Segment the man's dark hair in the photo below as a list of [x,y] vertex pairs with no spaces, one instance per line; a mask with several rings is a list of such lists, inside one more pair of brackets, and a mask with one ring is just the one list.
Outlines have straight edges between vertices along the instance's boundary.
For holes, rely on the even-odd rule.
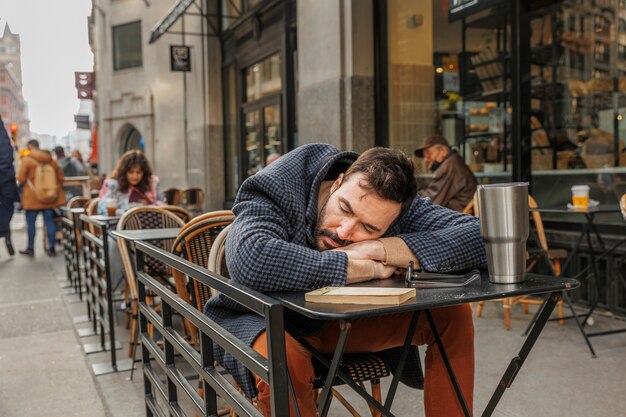
[[151,165],[142,151],[136,150],[130,150],[122,155],[110,177],[110,178],[117,179],[119,186],[119,190],[124,193],[128,191],[130,187],[127,177],[128,171],[135,166],[139,166],[144,175],[136,188],[141,192],[144,193],[150,190],[150,178],[152,175],[152,170]]
[[32,139],[27,142],[27,146],[31,146],[35,148],[39,148],[39,141],[35,139]]
[[416,195],[416,181],[414,175],[414,168],[412,160],[407,157],[402,151],[381,147],[376,147],[368,150],[361,154],[353,164],[348,169],[345,174],[345,179],[354,174],[361,173],[365,175],[366,184],[358,184],[365,189],[373,191],[381,198],[403,204],[401,214],[403,214],[410,206]]

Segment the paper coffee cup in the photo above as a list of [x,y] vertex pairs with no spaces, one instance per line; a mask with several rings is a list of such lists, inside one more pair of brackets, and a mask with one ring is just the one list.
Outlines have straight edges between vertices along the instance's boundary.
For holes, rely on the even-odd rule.
[[583,207],[585,208],[589,206],[589,197],[590,187],[586,185],[576,185],[571,188],[572,192],[572,205],[576,207]]

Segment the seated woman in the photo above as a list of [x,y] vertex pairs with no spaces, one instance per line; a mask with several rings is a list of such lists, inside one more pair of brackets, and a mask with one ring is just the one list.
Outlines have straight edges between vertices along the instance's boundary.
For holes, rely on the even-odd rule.
[[107,215],[107,206],[110,202],[115,201],[116,211],[116,215],[121,215],[132,207],[144,205],[163,205],[165,200],[159,189],[159,181],[157,176],[153,175],[151,165],[143,153],[138,150],[131,150],[122,155],[116,167],[109,177],[104,181],[99,194],[98,214]]
[[[163,205],[165,200],[159,189],[159,180],[152,172],[151,164],[140,150],[131,150],[122,155],[116,167],[109,177],[104,180],[99,195],[98,214],[107,215],[107,206],[111,207],[113,202],[116,215],[121,215],[133,207],[147,205]],[[123,278],[124,272],[117,242],[112,237],[108,235],[109,247],[109,259],[110,269],[116,287]]]

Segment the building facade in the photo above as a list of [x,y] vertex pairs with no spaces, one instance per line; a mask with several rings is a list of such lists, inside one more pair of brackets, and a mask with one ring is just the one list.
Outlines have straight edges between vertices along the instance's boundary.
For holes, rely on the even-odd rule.
[[[151,161],[164,187],[175,186],[182,188],[189,186],[198,186],[208,190],[209,160],[222,161],[221,155],[214,157],[209,146],[210,141],[208,135],[207,74],[202,72],[202,62],[194,55],[194,71],[187,73],[170,71],[169,46],[164,44],[152,45],[148,43],[151,28],[166,12],[171,5],[168,1],[146,2],[139,0],[94,0],[90,26],[90,42],[94,57],[95,87],[94,100],[95,106],[94,111],[98,140],[99,169],[103,173],[110,173],[121,154],[130,149],[143,149]],[[196,54],[200,54],[203,38],[189,36],[184,40],[180,36],[171,38],[172,44],[188,44]],[[208,208],[220,205],[208,197]],[[187,30],[195,31],[193,26]]]
[[5,22],[4,30],[0,39],[0,112],[7,128],[12,124],[16,124],[18,128],[18,140],[23,141],[23,138],[28,138],[30,134],[30,129],[27,111],[27,104],[22,94],[21,50],[21,46],[19,34],[13,34],[10,29],[8,22]]
[[[551,206],[566,198],[572,183],[593,182],[597,198],[604,203],[622,192],[626,167],[624,109],[626,101],[625,9],[623,2],[578,1],[586,6],[578,9],[567,2],[532,1],[528,2],[441,0],[332,0],[310,1],[282,0],[178,0],[150,2],[139,0],[99,0],[93,4],[93,43],[96,59],[97,105],[101,166],[106,173],[124,148],[143,146],[167,186],[202,186],[207,192],[207,210],[230,206],[242,181],[262,168],[271,153],[284,153],[304,143],[324,142],[357,152],[375,145],[390,146],[412,154],[427,134],[443,133],[483,182],[530,180],[541,206]],[[189,46],[191,71],[171,71],[171,46]],[[427,182],[429,177],[420,166],[417,173]],[[560,192],[551,191],[557,177]]]

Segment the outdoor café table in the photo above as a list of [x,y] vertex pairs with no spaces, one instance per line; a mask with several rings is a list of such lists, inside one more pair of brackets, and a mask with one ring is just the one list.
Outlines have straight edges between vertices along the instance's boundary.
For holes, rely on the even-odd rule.
[[[585,221],[582,225],[581,231],[576,241],[572,250],[561,268],[562,271],[566,271],[571,262],[575,259],[583,240],[586,239],[590,254],[590,274],[588,275],[593,277],[596,294],[590,308],[583,316],[583,320],[579,320],[579,315],[574,311],[573,304],[568,294],[564,292],[563,297],[573,315],[564,318],[573,318],[576,322],[579,329],[584,338],[593,357],[596,357],[595,351],[589,339],[591,337],[626,332],[626,328],[607,331],[587,332],[584,327],[587,321],[597,306],[603,289],[601,285],[600,276],[597,259],[592,242],[592,234],[595,236],[602,252],[602,256],[604,256],[626,241],[622,240],[607,251],[605,244],[594,223],[595,215],[599,214],[620,213],[619,205],[600,205],[595,207],[570,209],[566,208],[543,208],[531,209],[531,211],[547,214],[556,214],[574,216],[584,216]],[[540,309],[536,314],[525,333],[527,334],[534,321],[539,313]]]
[[[116,349],[121,349],[121,345],[116,341],[115,334],[114,309],[109,254],[108,231],[116,225],[120,218],[119,216],[94,215],[90,216],[82,214],[80,220],[93,226],[101,232],[99,236],[94,235],[88,230],[83,229],[83,248],[85,255],[86,288],[89,295],[87,299],[89,316],[92,317],[93,327],[93,334],[100,334],[100,343],[98,348],[90,345],[84,345],[85,352],[89,353],[110,350],[110,363],[97,363],[92,365],[93,372],[97,376],[109,373],[131,370],[133,363],[129,360],[118,361],[116,357]],[[105,334],[108,330],[109,342],[105,342]],[[100,278],[104,277],[104,283]]]
[[[550,293],[548,298],[518,354],[511,361],[500,382],[496,388],[482,416],[491,416],[505,389],[510,386],[532,348],[563,292],[579,287],[577,280],[529,273],[524,282],[517,284],[490,284],[487,273],[483,273],[480,280],[464,287],[450,288],[416,288],[416,297],[398,305],[368,305],[311,303],[305,301],[304,292],[279,292],[267,294],[279,301],[284,308],[311,319],[340,321],[341,332],[333,357],[330,362],[303,339],[297,339],[329,368],[318,409],[321,416],[325,416],[330,405],[332,384],[337,375],[385,416],[393,416],[390,410],[395,393],[410,346],[411,337],[415,330],[419,313],[424,311],[441,353],[454,388],[466,416],[471,416],[442,343],[440,336],[430,313],[430,309],[501,298]],[[405,343],[398,367],[392,380],[384,405],[377,402],[370,395],[360,388],[338,369],[350,331],[350,321],[358,318],[400,313],[413,312],[413,318],[405,339]],[[356,284],[360,286],[393,287],[403,288],[407,285],[403,277],[396,277],[383,280],[375,280]]]

